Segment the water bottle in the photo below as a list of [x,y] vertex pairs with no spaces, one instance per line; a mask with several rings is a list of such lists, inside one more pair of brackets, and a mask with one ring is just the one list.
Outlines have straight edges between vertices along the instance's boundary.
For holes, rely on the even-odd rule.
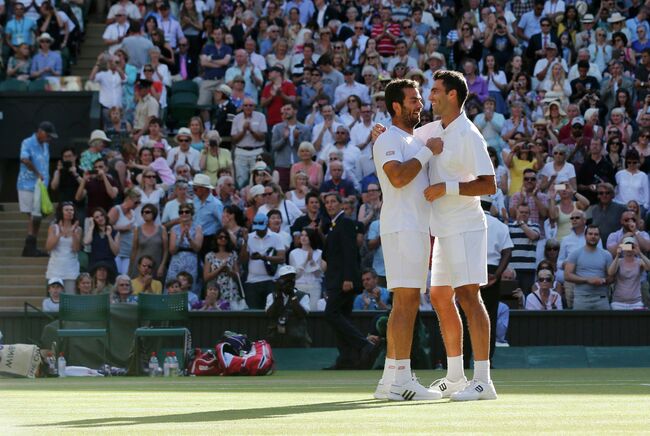
[[63,352],[61,352],[57,361],[57,365],[58,373],[59,377],[66,377],[65,373],[66,369],[66,360]]
[[157,356],[155,352],[152,352],[151,355],[148,366],[149,372],[150,377],[156,377],[158,373],[159,366],[159,362]]
[[57,363],[55,358],[52,352],[48,352],[46,359],[48,374],[50,376],[55,376],[58,374],[57,367]]
[[179,376],[178,375],[179,369],[178,361],[175,352],[172,352],[171,354],[170,375],[170,376],[175,377]]
[[164,360],[163,369],[163,373],[164,377],[169,377],[170,375],[170,369],[171,359],[170,352],[167,352]]

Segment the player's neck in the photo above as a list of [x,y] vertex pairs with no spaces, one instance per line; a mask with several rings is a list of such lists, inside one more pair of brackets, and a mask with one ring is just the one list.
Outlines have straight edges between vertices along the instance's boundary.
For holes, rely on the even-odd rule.
[[442,127],[446,129],[454,120],[460,116],[462,112],[459,110],[452,110],[454,111],[450,111],[450,113],[441,115],[441,121]]
[[413,134],[413,127],[410,127],[404,124],[401,120],[396,117],[393,117],[392,122],[393,126],[394,126],[406,132],[411,135]]

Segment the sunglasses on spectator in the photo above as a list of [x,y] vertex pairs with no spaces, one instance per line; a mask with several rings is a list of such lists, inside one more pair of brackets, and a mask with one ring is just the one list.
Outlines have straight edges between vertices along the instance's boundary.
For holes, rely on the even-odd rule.
[[410,25],[403,25],[402,28],[405,29],[409,29],[413,27]]
[[555,152],[552,154],[557,155],[565,155],[565,153],[563,152]]
[[178,139],[177,142],[190,142],[190,140],[188,139]]
[[179,215],[190,215],[193,213],[190,210],[186,209],[179,211]]
[[571,215],[570,220],[577,220],[581,219],[581,216],[572,216]]
[[151,210],[143,210],[142,213],[143,215],[148,214],[153,214],[153,211]]
[[613,194],[609,191],[600,191],[596,193],[598,194],[596,195],[601,196],[609,195]]
[[552,282],[552,278],[550,277],[539,277],[538,280],[539,282],[543,282],[550,283]]
[[153,72],[153,69],[144,69],[143,71],[146,73],[147,72]]
[[524,181],[536,181],[536,177],[524,177]]
[[156,178],[156,175],[154,175],[148,174],[150,175],[145,175],[144,178]]
[[269,196],[273,194],[273,192],[266,192],[261,195],[264,197],[265,197]]

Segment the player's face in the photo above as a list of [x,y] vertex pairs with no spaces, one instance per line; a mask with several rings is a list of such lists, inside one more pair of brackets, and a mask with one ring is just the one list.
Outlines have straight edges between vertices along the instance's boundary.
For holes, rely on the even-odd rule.
[[429,100],[431,104],[431,108],[432,112],[436,115],[441,115],[446,112],[450,104],[449,97],[446,91],[442,80],[436,80],[434,83],[429,96]]
[[398,109],[396,114],[406,126],[415,127],[420,121],[420,117],[423,106],[422,99],[418,89],[411,88],[404,88],[404,100],[402,105]]

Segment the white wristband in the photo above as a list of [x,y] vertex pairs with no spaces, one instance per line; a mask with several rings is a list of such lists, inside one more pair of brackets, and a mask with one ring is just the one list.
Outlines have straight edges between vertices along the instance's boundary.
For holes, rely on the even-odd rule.
[[416,154],[413,158],[417,159],[421,164],[423,168],[425,165],[430,159],[433,155],[432,151],[427,147],[422,147]]
[[459,192],[459,182],[455,181],[447,181],[446,183],[445,181],[446,191],[446,195],[460,195]]

